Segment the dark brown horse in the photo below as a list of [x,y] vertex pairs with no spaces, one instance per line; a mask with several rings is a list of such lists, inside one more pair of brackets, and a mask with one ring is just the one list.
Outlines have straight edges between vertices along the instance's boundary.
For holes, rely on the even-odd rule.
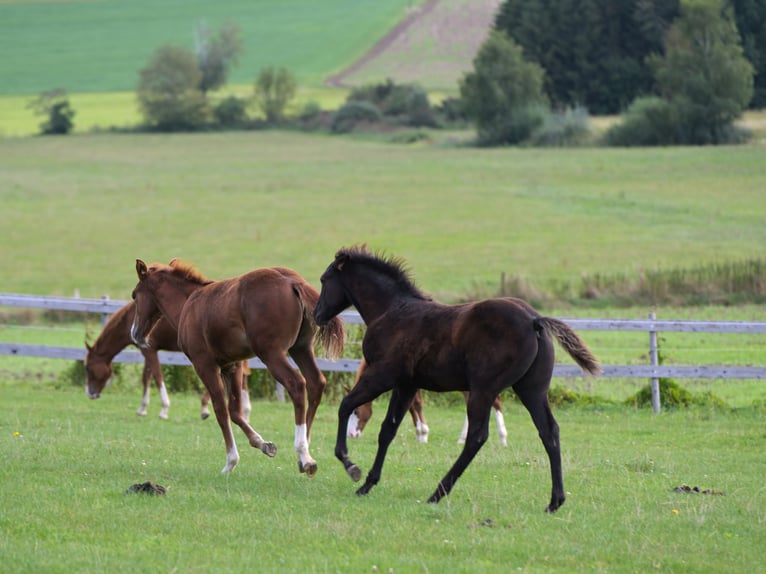
[[469,391],[467,413],[469,424],[467,439],[461,453],[428,500],[435,503],[446,496],[488,438],[490,410],[495,399],[504,389],[511,387],[529,412],[549,457],[552,480],[551,498],[546,511],[555,512],[565,501],[559,439],[559,428],[550,409],[547,395],[555,360],[552,336],[586,373],[597,374],[600,370],[597,361],[574,331],[562,321],[540,315],[524,301],[512,298],[499,298],[458,305],[444,305],[423,294],[410,279],[400,260],[378,256],[361,246],[340,250],[321,277],[322,289],[315,311],[316,323],[323,325],[352,304],[357,309],[367,327],[363,342],[363,352],[367,365],[357,385],[341,400],[335,454],[354,481],[361,479],[361,469],[349,459],[347,447],[347,427],[349,416],[360,405],[373,400],[385,391],[392,391],[388,410],[379,433],[377,453],[372,468],[356,494],[366,495],[379,480],[387,450],[418,388],[434,391]]
[[[287,389],[294,405],[295,427],[295,447],[300,471],[312,477],[318,468],[309,451],[310,429],[327,381],[313,358],[315,334],[327,354],[336,355],[342,350],[344,338],[343,323],[337,318],[318,329],[313,320],[313,312],[319,293],[294,271],[284,268],[263,268],[223,281],[209,281],[189,265],[175,261],[168,265],[156,263],[148,267],[142,260],[136,260],[138,282],[133,292],[136,309],[131,335],[136,345],[147,346],[147,336],[160,317],[164,316],[177,330],[179,346],[189,359],[210,394],[215,414],[224,437],[227,459],[223,472],[230,472],[238,463],[239,457],[231,425],[232,421],[244,431],[251,446],[272,457],[276,454],[275,444],[263,440],[242,415],[240,387],[243,360],[258,355],[272,375]],[[292,368],[287,358],[288,353],[298,366],[303,376]],[[228,387],[228,408],[225,394]]]
[[[430,430],[424,415],[422,393],[418,388],[408,409],[415,428],[417,442],[427,443]],[[361,405],[354,410],[349,418],[347,433],[349,438],[359,438],[372,416],[374,404],[370,401]],[[502,405],[500,397],[496,397],[493,406],[500,441],[502,446],[507,446],[507,431],[502,410]],[[458,440],[458,444],[464,444],[467,435],[468,421],[466,417],[461,434]],[[362,357],[355,379],[356,386],[367,363]],[[468,402],[468,392],[463,392],[465,401]],[[345,388],[346,393],[350,392],[350,388]]]
[[[99,398],[112,374],[112,362],[115,356],[132,343],[130,331],[135,313],[135,303],[131,301],[111,316],[92,346],[86,343],[86,355],[84,363],[86,371],[86,395],[93,400]],[[144,358],[144,366],[142,374],[143,391],[141,404],[136,414],[145,417],[150,400],[149,391],[149,382],[153,377],[159,392],[162,406],[159,415],[163,420],[168,418],[170,401],[164,381],[157,351],[179,351],[177,331],[162,317],[151,331],[148,347],[139,349]],[[243,391],[242,395],[244,415],[249,418],[250,404],[246,376],[242,380]],[[201,400],[201,419],[206,419],[209,415],[209,393],[205,392]],[[249,373],[249,368],[245,368],[245,374]]]

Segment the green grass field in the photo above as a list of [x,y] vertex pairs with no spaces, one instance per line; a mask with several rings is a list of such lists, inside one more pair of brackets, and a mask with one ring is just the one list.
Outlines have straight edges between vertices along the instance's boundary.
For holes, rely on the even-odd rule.
[[231,276],[259,266],[282,265],[293,267],[314,284],[339,247],[360,242],[407,259],[416,282],[425,290],[448,301],[478,286],[498,286],[503,272],[546,285],[575,280],[583,273],[639,273],[644,270],[762,257],[766,236],[762,215],[766,210],[765,146],[652,149],[475,149],[445,146],[408,146],[346,138],[279,132],[237,132],[183,135],[87,135],[62,138],[0,139],[0,244],[0,265],[7,271],[2,284],[5,292],[72,295],[77,288],[82,296],[127,298],[135,282],[134,260],[165,261],[178,256],[194,262],[213,279]]
[[54,88],[64,88],[71,93],[133,90],[140,71],[156,48],[167,43],[194,49],[195,33],[202,21],[215,32],[227,21],[237,25],[242,34],[243,52],[237,66],[232,69],[230,80],[233,84],[250,84],[265,66],[287,66],[305,85],[318,86],[330,74],[349,64],[364,53],[373,41],[398,22],[413,4],[412,0],[359,1],[351,0],[324,1],[320,9],[310,0],[251,2],[244,0],[192,0],[159,3],[146,0],[99,2],[46,2],[0,1],[0,51],[7,56],[0,63],[0,94],[34,94]]
[[[298,474],[292,450],[292,410],[288,403],[255,402],[252,418],[257,429],[280,448],[275,460],[246,447],[241,432],[237,434],[242,460],[230,477],[219,474],[225,458],[220,432],[213,421],[199,421],[196,397],[174,394],[170,421],[158,420],[154,403],[147,418],[135,417],[136,394],[109,389],[99,401],[87,401],[81,388],[53,391],[40,383],[3,383],[5,413],[0,422],[0,448],[5,460],[0,469],[0,552],[3,572],[309,572],[647,572],[755,572],[761,568],[766,506],[763,413],[752,409],[725,415],[704,410],[676,411],[658,416],[626,409],[559,409],[567,502],[555,516],[542,513],[551,489],[547,458],[527,414],[517,404],[505,406],[511,444],[501,448],[492,427],[489,440],[448,498],[435,507],[424,502],[459,452],[456,443],[464,411],[433,406],[426,412],[432,429],[429,444],[419,444],[408,420],[390,449],[381,483],[364,500],[354,496],[355,487],[332,455],[336,407],[321,406],[310,445],[320,468],[314,480]],[[366,472],[372,461],[381,413],[376,413],[372,430],[349,444],[352,457]],[[169,489],[164,498],[123,493],[131,484],[152,481]],[[724,495],[673,492],[682,485],[718,491]]]

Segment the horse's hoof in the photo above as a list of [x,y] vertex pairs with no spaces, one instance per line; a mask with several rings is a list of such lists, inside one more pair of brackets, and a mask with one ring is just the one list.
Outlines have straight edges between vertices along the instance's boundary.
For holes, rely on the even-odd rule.
[[204,413],[206,414],[201,414],[201,420],[207,420],[209,417],[210,416],[209,413]]
[[357,465],[353,464],[346,469],[348,474],[354,482],[357,482],[361,479],[362,473],[361,469]]
[[370,489],[367,485],[363,485],[363,486],[356,490],[356,495],[359,496],[365,496],[369,494]]
[[303,465],[299,462],[299,471],[306,474],[309,478],[313,478],[316,474],[318,469],[317,463],[315,462],[305,463],[307,464]]
[[263,453],[270,457],[274,457],[277,452],[277,448],[273,442],[263,442],[260,448]]

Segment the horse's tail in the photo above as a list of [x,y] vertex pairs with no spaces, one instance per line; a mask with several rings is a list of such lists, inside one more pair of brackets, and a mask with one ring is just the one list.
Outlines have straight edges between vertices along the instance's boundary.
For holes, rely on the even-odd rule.
[[316,341],[322,348],[326,357],[334,359],[340,357],[344,348],[345,336],[345,331],[342,319],[338,316],[335,317],[326,324],[322,326],[317,326],[314,317],[314,310],[319,298],[319,292],[302,279],[299,278],[294,281],[294,287],[304,306],[304,321],[309,321],[316,333]]
[[564,321],[549,317],[538,317],[535,321],[535,330],[542,331],[555,338],[558,342],[576,362],[584,372],[594,375],[600,374],[602,370],[596,358],[587,347],[580,337]]

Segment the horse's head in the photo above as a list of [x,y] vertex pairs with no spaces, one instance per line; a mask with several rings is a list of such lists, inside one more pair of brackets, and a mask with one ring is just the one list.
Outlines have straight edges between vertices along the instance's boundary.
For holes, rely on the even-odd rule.
[[348,254],[340,252],[336,256],[335,260],[331,263],[321,277],[321,292],[314,313],[315,322],[319,325],[324,325],[341,312],[353,304],[349,298],[343,285],[343,280],[342,273],[349,260]]
[[131,339],[138,346],[145,349],[149,344],[148,335],[161,316],[161,312],[156,300],[155,293],[158,286],[160,274],[169,266],[155,263],[148,267],[142,259],[136,259],[136,270],[138,277],[138,282],[132,293],[132,298],[135,304],[135,312],[130,332]]
[[86,394],[91,399],[98,399],[106,384],[112,375],[112,366],[111,362],[97,356],[92,347],[86,343],[87,350],[84,363],[86,374]]

